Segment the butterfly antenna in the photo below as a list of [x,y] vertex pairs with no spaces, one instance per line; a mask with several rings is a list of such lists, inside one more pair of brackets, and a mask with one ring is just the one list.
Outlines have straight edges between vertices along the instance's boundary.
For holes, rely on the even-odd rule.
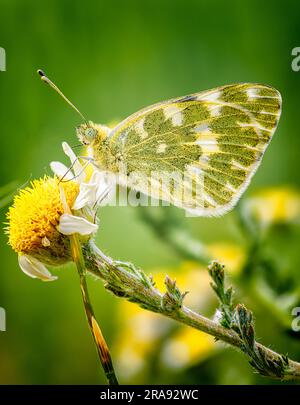
[[46,75],[41,69],[38,69],[37,72],[40,76],[42,81],[49,85],[51,87],[68,103],[80,116],[87,124],[87,120],[83,115],[74,105],[62,92]]

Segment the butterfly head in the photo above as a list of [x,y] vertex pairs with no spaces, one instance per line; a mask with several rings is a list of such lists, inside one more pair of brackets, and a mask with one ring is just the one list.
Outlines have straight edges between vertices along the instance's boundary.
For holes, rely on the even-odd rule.
[[78,127],[76,128],[76,132],[79,140],[82,144],[87,145],[88,145],[92,143],[98,138],[99,134],[99,130],[96,126],[95,124],[90,121],[90,122],[82,124]]

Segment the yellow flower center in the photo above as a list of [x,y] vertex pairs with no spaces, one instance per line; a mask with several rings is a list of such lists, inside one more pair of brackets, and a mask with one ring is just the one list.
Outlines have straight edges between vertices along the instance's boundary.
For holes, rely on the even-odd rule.
[[60,217],[64,212],[60,197],[60,193],[59,184],[62,184],[68,205],[72,206],[80,189],[76,182],[70,181],[59,183],[59,178],[46,177],[32,182],[30,187],[23,188],[14,199],[13,205],[9,209],[7,214],[8,224],[6,231],[9,236],[9,243],[14,250],[19,253],[28,254],[32,255],[49,264],[59,264],[69,260],[69,239],[58,232],[57,227],[59,223]]

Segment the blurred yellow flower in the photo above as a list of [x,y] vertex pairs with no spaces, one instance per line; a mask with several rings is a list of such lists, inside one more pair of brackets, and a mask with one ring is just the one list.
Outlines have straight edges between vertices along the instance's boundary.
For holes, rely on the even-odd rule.
[[242,206],[242,211],[244,215],[253,218],[264,226],[271,224],[282,223],[287,223],[299,220],[300,216],[300,192],[290,187],[275,187],[273,188],[269,188],[262,190],[251,197],[245,200]]
[[125,301],[120,301],[119,312],[119,323],[121,332],[115,342],[113,351],[117,361],[118,373],[125,380],[127,380],[143,371],[147,366],[149,357],[151,358],[156,349],[156,346],[160,339],[166,335],[172,326],[172,321],[165,319],[154,313],[145,311],[136,305]]
[[222,263],[226,266],[226,272],[233,274],[237,274],[242,268],[246,258],[246,254],[244,249],[239,245],[233,243],[227,242],[216,242],[218,243],[211,244],[207,246],[207,250],[210,255],[213,259],[218,261]]
[[164,365],[170,368],[182,368],[196,364],[200,361],[202,361],[213,353],[218,347],[213,337],[204,333],[188,327],[182,326],[165,344],[162,351],[162,360]]
[[[181,368],[200,361],[208,356],[212,352],[213,340],[200,332],[176,323],[171,320],[154,313],[145,311],[136,305],[125,301],[119,301],[119,314],[120,334],[114,346],[114,351],[118,366],[118,371],[124,380],[130,381],[130,378],[135,377],[147,368],[150,358],[157,357],[162,365],[173,368]],[[181,291],[190,291],[185,300],[185,304],[199,311],[208,311],[214,294],[210,286],[210,278],[206,269],[195,262],[184,262],[177,268],[157,268],[152,274],[157,288],[164,293],[165,289],[164,281],[167,273],[172,279],[176,279],[177,284]],[[177,352],[173,359],[168,362],[165,357],[177,348]]]

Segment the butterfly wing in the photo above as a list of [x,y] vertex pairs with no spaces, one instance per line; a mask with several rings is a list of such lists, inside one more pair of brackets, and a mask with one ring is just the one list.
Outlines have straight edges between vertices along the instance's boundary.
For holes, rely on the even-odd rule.
[[121,149],[126,167],[125,171],[129,186],[153,197],[162,199],[196,214],[205,216],[220,215],[232,208],[247,187],[260,162],[277,126],[281,110],[281,95],[276,89],[264,85],[243,83],[223,87],[170,100],[153,105],[134,114],[122,122],[111,131],[109,138],[111,148]]

